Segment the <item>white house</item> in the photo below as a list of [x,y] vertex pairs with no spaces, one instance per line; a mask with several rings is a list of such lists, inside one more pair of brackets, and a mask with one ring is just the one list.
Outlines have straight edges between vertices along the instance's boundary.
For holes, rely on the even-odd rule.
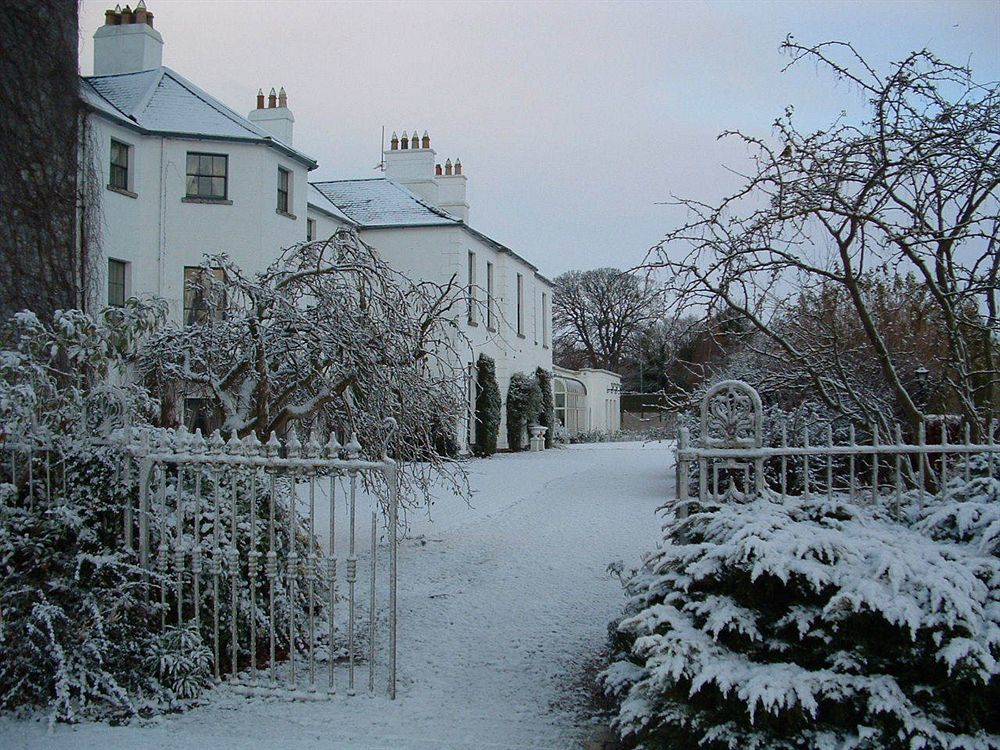
[[[99,237],[87,238],[95,257],[91,290],[95,304],[119,305],[134,294],[152,294],[168,300],[172,319],[183,323],[204,314],[196,285],[204,253],[225,253],[251,273],[269,264],[281,249],[309,239],[330,236],[339,226],[354,226],[390,265],[415,279],[444,283],[454,279],[467,288],[469,301],[458,322],[469,343],[467,361],[471,411],[475,361],[482,352],[495,359],[502,394],[512,373],[551,368],[551,284],[527,259],[470,226],[465,177],[460,161],[438,164],[427,133],[393,137],[385,156],[385,176],[372,179],[307,182],[317,162],[293,147],[294,119],[284,90],[258,91],[255,109],[242,116],[162,63],[163,39],[153,26],[153,15],[141,1],[135,10],[107,10],[105,24],[94,34],[94,75],[81,80],[81,94],[87,113],[81,156],[94,167],[99,194],[87,197],[100,203]],[[459,443],[468,445],[472,421],[460,427]]]
[[[327,236],[347,219],[390,265],[413,278],[445,284],[453,279],[467,288],[467,302],[460,320],[461,330],[469,344],[464,368],[469,374],[469,406],[474,409],[475,362],[482,353],[496,360],[497,379],[504,394],[512,373],[552,368],[551,337],[552,284],[532,264],[501,243],[472,228],[468,223],[469,206],[466,197],[466,179],[460,162],[439,165],[426,132],[421,136],[404,134],[401,141],[395,133],[385,154],[385,178],[315,182],[310,186],[309,223],[318,236]],[[459,438],[463,445],[474,439],[472,421],[468,421]],[[505,445],[505,427],[501,424],[500,445]]]

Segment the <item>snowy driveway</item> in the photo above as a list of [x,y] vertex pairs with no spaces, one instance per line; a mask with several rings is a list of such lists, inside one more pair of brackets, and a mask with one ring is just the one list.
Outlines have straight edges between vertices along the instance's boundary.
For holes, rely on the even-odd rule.
[[98,724],[57,728],[48,736],[43,723],[0,720],[0,748],[154,748],[158,749],[355,748],[362,750],[452,750],[478,748],[580,748],[590,729],[574,710],[587,702],[586,669],[605,644],[607,622],[619,612],[623,601],[619,582],[605,572],[608,562],[622,557],[628,565],[656,543],[660,523],[653,513],[672,486],[672,453],[666,444],[621,443],[574,446],[564,450],[498,456],[470,463],[474,507],[452,497],[439,498],[430,519],[415,519],[412,535],[400,548],[400,681],[398,701],[362,696],[330,702],[298,703],[223,695],[208,706],[140,725],[116,728]]

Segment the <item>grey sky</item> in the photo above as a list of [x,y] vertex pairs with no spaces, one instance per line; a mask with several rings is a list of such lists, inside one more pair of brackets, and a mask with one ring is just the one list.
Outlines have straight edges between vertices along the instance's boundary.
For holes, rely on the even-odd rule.
[[[236,0],[146,0],[165,42],[164,62],[242,113],[251,110],[258,87],[285,86],[295,118],[295,145],[321,163],[312,180],[376,176],[380,131],[428,130],[440,161],[460,156],[469,179],[470,223],[521,253],[551,277],[573,268],[635,265],[679,216],[673,209],[657,204],[673,194],[712,199],[734,183],[723,165],[739,169],[744,150],[715,139],[722,130],[736,127],[765,136],[785,105],[794,104],[801,120],[820,126],[846,107],[861,108],[856,94],[810,66],[779,74],[786,61],[777,48],[787,32],[803,42],[850,40],[872,63],[881,64],[924,46],[950,62],[970,62],[977,80],[1000,79],[1000,1],[960,2],[731,2],[361,3]],[[92,36],[111,0],[81,1],[81,72],[92,73]]]

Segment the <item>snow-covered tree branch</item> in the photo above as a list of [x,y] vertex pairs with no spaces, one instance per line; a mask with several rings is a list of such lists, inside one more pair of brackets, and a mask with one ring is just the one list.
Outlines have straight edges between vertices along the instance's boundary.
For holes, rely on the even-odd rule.
[[[414,283],[388,267],[354,231],[341,230],[330,238],[290,248],[262,272],[250,276],[222,255],[207,259],[206,268],[222,268],[224,278],[206,273],[198,283],[205,284],[202,315],[191,326],[165,328],[150,340],[138,359],[139,371],[162,390],[177,389],[187,396],[208,400],[221,418],[220,429],[242,437],[254,431],[263,442],[272,433],[324,431],[356,432],[369,451],[385,450],[406,462],[404,470],[425,489],[430,473],[445,473],[461,491],[465,485],[460,470],[433,450],[440,431],[453,431],[465,409],[460,351],[463,341],[454,321],[454,308],[462,302],[462,289],[455,284]],[[399,429],[391,437],[384,419],[394,417]]]

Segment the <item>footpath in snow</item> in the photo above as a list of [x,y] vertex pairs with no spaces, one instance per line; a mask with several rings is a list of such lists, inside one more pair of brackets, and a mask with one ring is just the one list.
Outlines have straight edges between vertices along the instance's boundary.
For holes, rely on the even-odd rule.
[[500,456],[471,462],[472,507],[454,496],[438,497],[430,516],[411,518],[411,535],[400,545],[399,614],[399,699],[361,696],[302,704],[270,698],[246,698],[218,690],[204,707],[119,728],[103,724],[59,725],[49,734],[44,721],[0,720],[0,748],[158,749],[357,748],[361,750],[569,749],[582,747],[593,731],[582,710],[588,702],[595,662],[606,645],[607,625],[624,603],[619,582],[605,570],[617,558],[631,566],[658,541],[660,524],[654,512],[672,489],[672,452],[668,444],[615,443],[572,446],[561,450]]

